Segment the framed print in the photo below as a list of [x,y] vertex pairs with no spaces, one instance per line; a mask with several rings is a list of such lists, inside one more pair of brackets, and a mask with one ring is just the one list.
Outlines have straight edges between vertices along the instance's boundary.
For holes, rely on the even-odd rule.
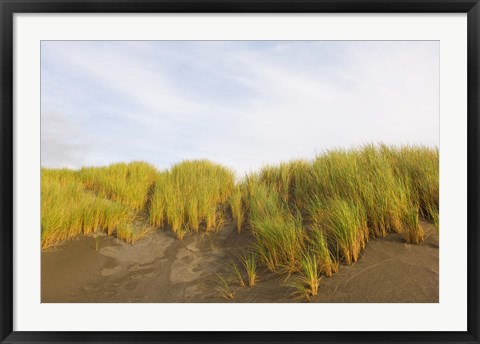
[[479,1],[375,2],[364,1],[260,2],[166,2],[37,1],[33,2],[1,1],[2,119],[1,342],[358,342],[362,341],[429,342],[478,342],[478,87]]

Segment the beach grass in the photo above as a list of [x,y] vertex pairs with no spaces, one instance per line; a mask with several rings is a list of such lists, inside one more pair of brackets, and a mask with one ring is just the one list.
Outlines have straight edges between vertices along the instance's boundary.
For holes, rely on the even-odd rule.
[[[262,268],[288,276],[295,275],[297,288],[302,295],[314,296],[318,289],[317,277],[329,277],[338,271],[339,263],[350,264],[358,260],[369,240],[397,232],[407,243],[418,244],[424,240],[425,234],[420,218],[432,223],[439,229],[439,149],[420,146],[390,146],[378,144],[348,149],[333,149],[320,154],[311,160],[296,160],[267,166],[238,180],[230,169],[207,160],[191,160],[182,162],[167,170],[160,171],[145,162],[122,163],[101,167],[89,167],[76,170],[42,168],[41,199],[42,249],[82,234],[104,232],[132,244],[156,228],[165,227],[173,231],[179,240],[188,234],[217,231],[228,221],[233,222],[239,235],[250,230],[254,239],[249,256],[242,261],[249,285],[255,285],[258,268]],[[243,278],[237,268],[237,278],[242,285]]]
[[231,262],[232,268],[234,272],[235,278],[236,278],[238,282],[240,287],[244,287],[246,286],[244,278],[243,278],[242,274],[235,263],[233,262]]
[[241,233],[243,224],[245,220],[245,208],[243,204],[243,198],[242,191],[238,186],[232,194],[229,200],[230,209],[231,211],[232,217],[236,225],[237,231],[239,234]]
[[149,211],[151,225],[158,226],[168,225],[180,240],[188,232],[199,232],[201,226],[207,232],[217,230],[224,222],[228,201],[235,188],[234,173],[221,165],[204,160],[195,160],[191,161],[185,161],[174,166],[169,170],[161,173],[157,178]]
[[298,160],[273,166],[269,165],[260,171],[249,175],[242,182],[244,208],[247,215],[243,226],[251,230],[255,238],[254,246],[262,265],[273,272],[296,276],[294,284],[298,292],[309,297],[315,294],[315,285],[313,276],[312,257],[316,260],[315,274],[329,277],[338,271],[339,263],[350,264],[358,260],[368,241],[373,238],[383,237],[391,233],[399,233],[408,243],[417,244],[424,240],[425,234],[419,221],[420,217],[433,223],[438,230],[439,223],[439,196],[438,149],[423,147],[392,147],[384,145],[367,145],[359,148],[345,150],[335,149],[320,155],[311,161]]
[[254,286],[257,280],[257,262],[256,255],[254,252],[250,252],[245,255],[241,257],[241,262],[247,274],[248,280],[248,284],[251,288],[252,287]]
[[80,169],[77,173],[87,190],[91,191],[101,198],[105,198],[122,204],[135,212],[141,212],[147,207],[158,171],[154,167],[147,163],[143,162],[134,162],[130,163],[118,163],[103,167],[89,167]]
[[67,170],[54,170],[42,169],[41,198],[41,247],[45,248],[57,244],[81,234],[89,234],[101,231],[111,235],[120,224],[133,220],[133,214],[128,208],[119,203],[106,199],[98,197],[93,193],[85,189],[81,180],[75,172]]
[[232,299],[235,297],[235,293],[230,287],[225,277],[220,274],[217,273],[218,281],[217,291],[222,295],[222,297],[228,300]]

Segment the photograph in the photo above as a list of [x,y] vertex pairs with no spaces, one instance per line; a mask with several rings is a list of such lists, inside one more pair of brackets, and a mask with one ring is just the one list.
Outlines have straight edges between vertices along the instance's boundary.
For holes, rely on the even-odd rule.
[[41,303],[439,303],[439,226],[440,87],[440,42],[436,40],[41,40],[40,45],[40,226],[31,230],[41,248]]

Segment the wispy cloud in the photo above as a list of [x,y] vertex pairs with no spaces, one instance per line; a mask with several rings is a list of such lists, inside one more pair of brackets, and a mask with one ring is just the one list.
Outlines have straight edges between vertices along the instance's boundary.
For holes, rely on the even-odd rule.
[[380,141],[393,144],[416,143],[439,145],[439,58],[437,42],[239,42],[53,42],[42,42],[42,166],[65,166],[100,165],[118,161],[147,160],[164,169],[183,159],[205,158],[224,163],[242,173],[270,162],[312,156],[317,152],[335,146],[345,146]]

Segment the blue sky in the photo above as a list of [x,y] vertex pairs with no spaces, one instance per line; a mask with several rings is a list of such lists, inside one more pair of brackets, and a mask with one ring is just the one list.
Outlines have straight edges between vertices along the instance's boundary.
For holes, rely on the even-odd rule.
[[182,160],[206,158],[233,168],[240,174],[260,167],[265,164],[298,158],[311,158],[328,148],[353,146],[373,142],[392,144],[420,144],[439,146],[439,42],[421,41],[187,41],[45,41],[41,45],[41,112],[42,166],[76,168],[87,165],[103,165],[120,161],[145,160],[162,169]]

